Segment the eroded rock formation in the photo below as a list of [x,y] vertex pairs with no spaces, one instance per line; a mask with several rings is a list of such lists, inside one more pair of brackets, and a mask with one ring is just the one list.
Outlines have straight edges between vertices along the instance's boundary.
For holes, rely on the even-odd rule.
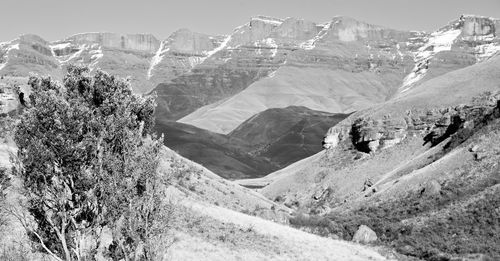
[[400,115],[396,116],[387,115],[381,119],[377,119],[362,117],[351,119],[352,123],[351,125],[346,124],[342,127],[334,128],[330,129],[324,139],[323,143],[325,148],[331,148],[336,147],[340,140],[352,145],[356,150],[367,153],[375,152],[392,146],[402,141],[408,136],[423,136],[423,144],[430,142],[433,146],[455,134],[465,135],[492,118],[499,117],[500,109],[500,94],[490,93],[486,93],[483,97],[477,98],[471,105],[461,105],[439,109],[421,110],[407,110],[405,116]]

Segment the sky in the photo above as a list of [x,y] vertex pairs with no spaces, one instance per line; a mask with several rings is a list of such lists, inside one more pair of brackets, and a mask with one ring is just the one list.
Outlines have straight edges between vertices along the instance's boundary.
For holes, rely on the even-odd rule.
[[230,34],[234,28],[247,22],[252,16],[263,15],[281,18],[295,17],[318,22],[325,22],[338,15],[353,17],[359,20],[396,29],[427,31],[433,31],[464,14],[473,14],[500,18],[500,0],[174,0],[45,0],[0,0],[0,42],[14,39],[20,35],[28,33],[36,34],[49,41],[55,41],[77,33],[88,32],[151,33],[160,39],[164,39],[177,29],[184,28],[209,34]]

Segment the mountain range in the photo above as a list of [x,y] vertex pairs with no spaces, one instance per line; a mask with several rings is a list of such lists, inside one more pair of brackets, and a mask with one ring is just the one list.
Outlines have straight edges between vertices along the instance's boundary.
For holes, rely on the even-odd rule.
[[[432,33],[396,30],[366,23],[347,17],[335,17],[322,24],[295,18],[280,19],[262,16],[252,17],[248,23],[237,27],[227,35],[209,35],[181,29],[162,41],[149,34],[80,33],[58,41],[49,42],[36,35],[23,35],[11,41],[0,44],[0,75],[4,76],[3,84],[18,84],[27,91],[25,77],[32,72],[62,80],[67,64],[82,64],[94,69],[99,68],[119,76],[129,77],[134,91],[138,93],[156,93],[158,106],[156,111],[157,131],[167,133],[166,144],[191,159],[203,163],[213,171],[227,178],[243,178],[260,177],[321,150],[319,137],[339,120],[329,121],[333,114],[345,115],[407,95],[416,86],[447,73],[488,60],[500,50],[500,38],[496,32],[500,25],[499,19],[470,15],[464,15]],[[296,135],[302,131],[292,126],[304,118],[304,111],[326,112],[314,116],[322,125],[315,122],[302,123],[305,129],[315,126],[314,136],[292,140],[293,147],[275,147],[277,136],[257,137],[248,134],[276,127],[276,133]],[[274,126],[266,126],[272,118],[285,121]],[[246,129],[247,136],[241,136],[242,129]],[[288,109],[299,105],[305,109]],[[260,117],[260,121],[248,122]]]

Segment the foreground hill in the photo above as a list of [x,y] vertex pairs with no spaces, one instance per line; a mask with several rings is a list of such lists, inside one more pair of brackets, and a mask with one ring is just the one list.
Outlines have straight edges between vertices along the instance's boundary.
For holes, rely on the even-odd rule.
[[170,239],[166,240],[162,258],[166,260],[239,260],[329,260],[333,259],[346,260],[386,260],[386,258],[373,249],[347,242],[320,237],[273,222],[287,222],[289,209],[266,199],[261,195],[253,191],[241,187],[229,181],[223,179],[197,164],[192,162],[165,148],[162,154],[166,159],[158,169],[166,175],[172,175],[172,186],[168,188],[170,196],[166,199],[173,203],[174,210],[170,220],[171,229],[168,233]]
[[[158,171],[169,178],[166,186],[167,196],[164,200],[169,202],[168,215],[164,215],[165,234],[158,238],[154,247],[159,250],[158,260],[239,260],[329,260],[333,259],[352,260],[388,260],[373,249],[352,243],[320,237],[273,222],[285,223],[290,210],[265,198],[260,194],[223,179],[201,166],[184,158],[167,148],[163,148],[162,153],[163,159]],[[0,227],[0,239],[2,248],[0,258],[8,260],[47,260],[49,257],[31,249],[28,239],[19,220],[5,212],[8,221]],[[26,213],[21,204],[20,183],[14,178],[12,184],[7,191],[8,209],[19,214]],[[0,145],[0,167],[9,167],[8,153],[15,152],[15,145],[7,139]],[[109,244],[110,234],[105,227],[101,233],[101,249]],[[98,249],[97,257],[101,257]]]

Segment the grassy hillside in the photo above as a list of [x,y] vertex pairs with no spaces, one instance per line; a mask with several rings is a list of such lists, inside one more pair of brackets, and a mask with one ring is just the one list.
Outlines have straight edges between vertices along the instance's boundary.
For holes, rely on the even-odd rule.
[[377,192],[367,197],[355,199],[349,204],[345,204],[334,209],[325,216],[314,218],[306,218],[299,216],[291,220],[292,225],[322,227],[322,233],[340,235],[343,239],[350,240],[360,225],[366,225],[372,228],[378,235],[381,243],[391,246],[401,253],[429,260],[447,260],[453,257],[477,253],[486,254],[495,259],[500,258],[500,184],[500,142],[500,119],[496,119],[476,130],[474,134],[465,141],[461,140],[465,134],[454,136],[445,142],[444,146],[429,156],[429,163],[401,178],[391,181],[376,183]]

